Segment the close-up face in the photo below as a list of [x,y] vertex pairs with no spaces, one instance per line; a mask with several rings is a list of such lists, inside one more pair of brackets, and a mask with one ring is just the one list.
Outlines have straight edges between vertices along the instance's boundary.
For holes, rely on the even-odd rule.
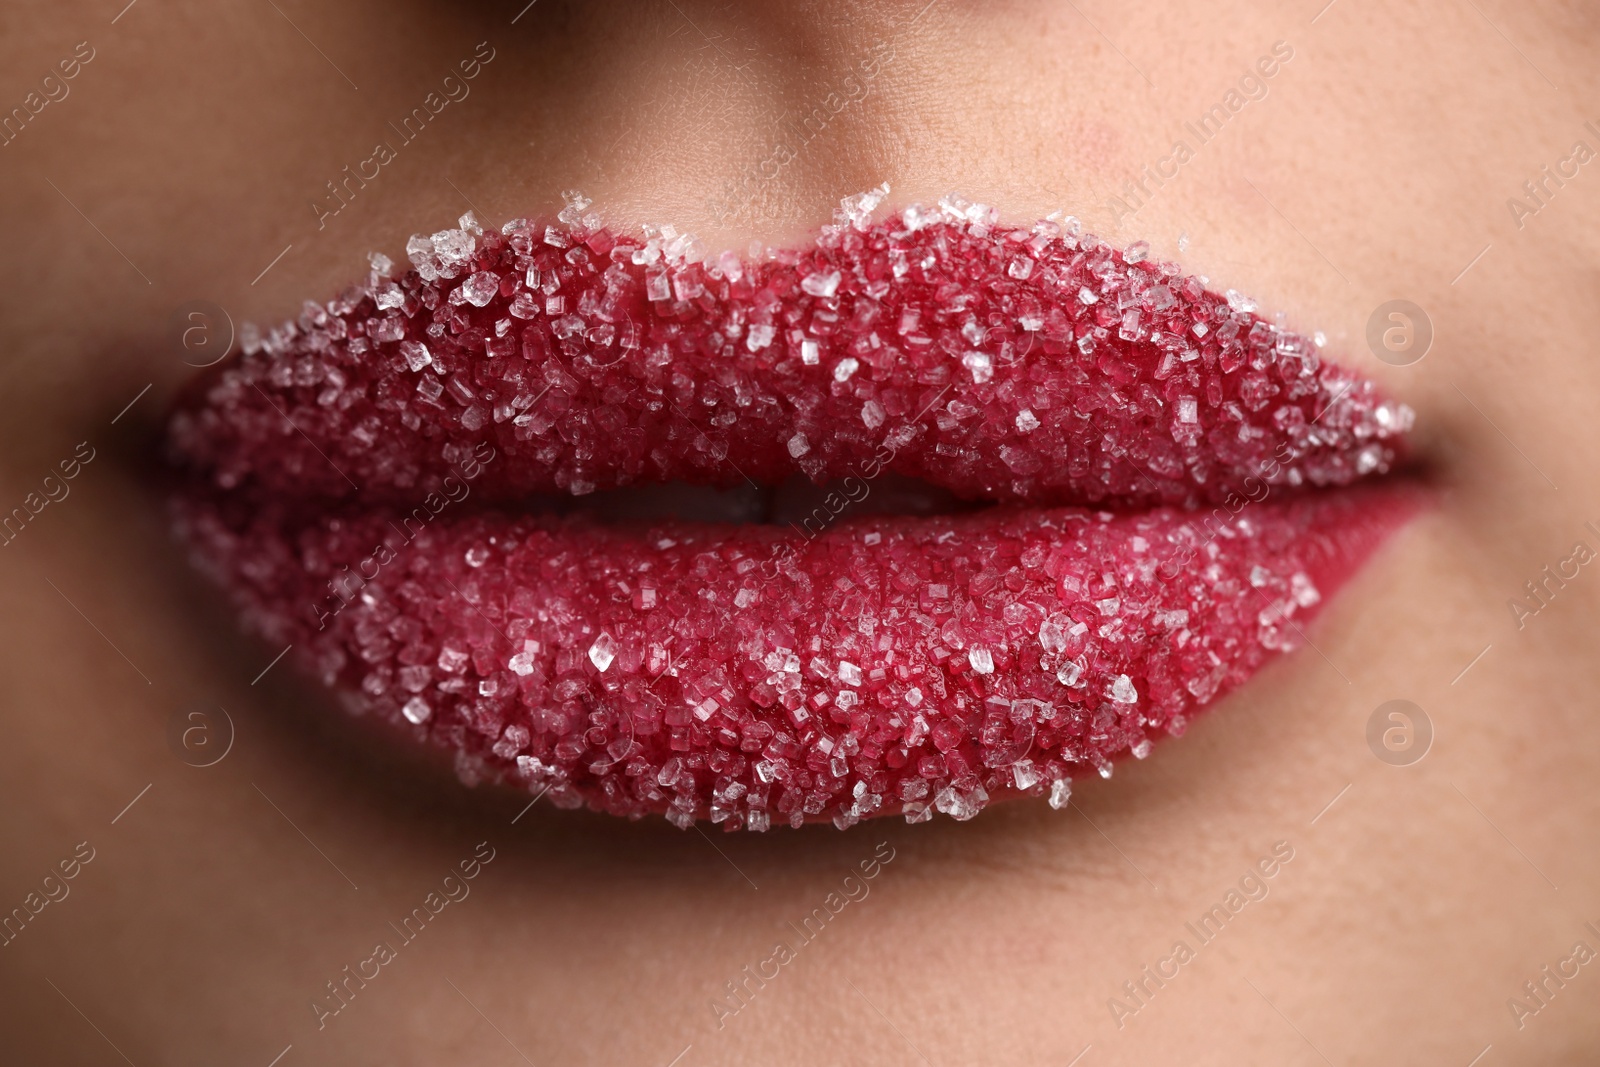
[[1600,406],[1600,20],[1579,3],[1140,5],[959,0],[200,4],[117,0],[17,10],[0,36],[0,403],[0,716],[0,1057],[12,1063],[297,1064],[1590,1064],[1600,1058],[1600,726],[1596,726]]

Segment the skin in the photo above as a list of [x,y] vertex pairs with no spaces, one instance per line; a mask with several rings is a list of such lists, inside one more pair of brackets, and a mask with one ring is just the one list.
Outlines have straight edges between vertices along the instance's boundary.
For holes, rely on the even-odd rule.
[[[137,4],[38,4],[0,38],[0,103],[9,109],[83,39],[96,56],[0,155],[1,321],[0,506],[17,504],[85,440],[97,457],[1,554],[0,907],[16,907],[83,840],[95,857],[0,955],[0,1045],[15,1062],[177,1064],[308,1063],[662,1063],[829,1063],[1068,1063],[1255,1063],[1444,1063],[1589,1064],[1600,1047],[1600,961],[1591,962],[1519,1026],[1506,1001],[1600,928],[1600,726],[1592,712],[1600,581],[1586,567],[1519,630],[1507,601],[1582,541],[1600,549],[1596,440],[1600,163],[1585,167],[1519,228],[1505,201],[1583,140],[1600,150],[1596,11],[1578,4],[1252,5],[999,2],[605,3],[477,4],[285,3],[278,5]],[[718,247],[792,241],[827,219],[838,198],[887,180],[899,205],[956,190],[1024,221],[1064,208],[1119,245],[1141,238],[1222,286],[1249,292],[1418,410],[1417,469],[1434,502],[1335,600],[1297,652],[1111,782],[1079,781],[1074,811],[1023,800],[971,821],[707,836],[555,810],[507,792],[462,790],[445,760],[393,746],[280,665],[258,678],[278,650],[248,642],[170,542],[150,466],[166,404],[189,375],[168,319],[184,300],[211,299],[240,321],[275,322],[359,274],[369,248],[400,258],[407,234],[443,228],[471,204],[489,221],[559,210],[561,189],[581,188],[614,227],[668,221]],[[496,58],[323,229],[309,202],[485,39]],[[486,840],[496,858],[322,1030],[310,1002]],[[1109,201],[1280,40],[1294,57],[1134,214]],[[883,843],[893,856],[815,940],[720,1025],[714,1002]],[[1375,307],[1401,297],[1425,309],[1436,339],[1421,363],[1387,366],[1364,340]],[[1375,708],[1400,697],[1420,706],[1435,735],[1425,758],[1401,768],[1377,759],[1365,736]],[[1185,930],[1282,840],[1294,855],[1208,946]],[[203,709],[221,746],[220,706],[232,717],[233,746],[208,768],[168,741],[173,717]],[[1108,1002],[1182,938],[1196,956],[1120,1025]],[[834,108],[878,40],[889,52],[859,98]],[[817,108],[832,116],[804,143],[784,121]],[[762,170],[786,135],[793,158]]]

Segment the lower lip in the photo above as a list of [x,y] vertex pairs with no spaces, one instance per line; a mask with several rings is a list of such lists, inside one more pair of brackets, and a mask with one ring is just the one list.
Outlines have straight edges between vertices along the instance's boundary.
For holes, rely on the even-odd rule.
[[1115,515],[1080,509],[1003,509],[946,517],[851,517],[849,500],[815,528],[673,522],[625,527],[476,510],[471,499],[403,512],[376,509],[314,518],[191,497],[177,503],[180,529],[205,566],[233,591],[254,627],[274,642],[291,643],[303,666],[355,705],[455,751],[462,779],[515,781],[557,803],[634,817],[660,812],[680,827],[705,818],[731,829],[831,820],[842,828],[873,815],[970,817],[990,801],[1025,793],[1065,805],[1073,775],[1110,774],[1114,759],[1146,756],[1156,738],[1180,734],[1196,713],[1304,639],[1303,628],[1382,542],[1416,511],[1416,493],[1401,485],[1295,495],[1276,489],[1270,498],[1202,512],[1163,508]]

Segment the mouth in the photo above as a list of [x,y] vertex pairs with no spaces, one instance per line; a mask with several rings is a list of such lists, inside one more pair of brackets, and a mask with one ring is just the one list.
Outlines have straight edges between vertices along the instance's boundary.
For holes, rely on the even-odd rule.
[[666,226],[637,238],[611,232],[574,200],[557,220],[484,230],[468,215],[457,229],[410,239],[406,272],[375,255],[366,280],[265,335],[245,330],[242,354],[203,374],[172,414],[167,450],[180,475],[175,524],[199,566],[227,590],[251,627],[358,711],[452,751],[462,780],[517,784],[562,806],[748,829],[889,815],[970,818],[993,799],[1030,794],[1066,806],[1073,777],[1137,757],[1303,638],[1314,614],[1415,509],[1414,494],[1382,477],[1401,463],[1413,412],[1319,355],[1319,345],[1260,316],[1251,300],[1150,258],[1142,243],[1118,251],[1066,219],[1013,228],[959,197],[880,218],[881,190],[848,199],[810,247],[714,257]]

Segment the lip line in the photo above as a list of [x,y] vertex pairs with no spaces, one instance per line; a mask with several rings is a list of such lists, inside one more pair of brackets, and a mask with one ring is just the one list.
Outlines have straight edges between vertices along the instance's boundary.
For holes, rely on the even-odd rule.
[[[262,480],[262,486],[254,486],[254,490],[260,490],[253,494],[257,498],[269,502],[272,506],[290,510],[282,510],[283,522],[292,524],[288,516],[292,510],[299,509],[299,519],[295,522],[320,522],[320,520],[307,520],[306,516],[313,512],[326,512],[326,514],[346,514],[349,510],[349,505],[358,502],[363,509],[370,510],[375,508],[380,510],[384,507],[399,501],[407,496],[415,497],[410,494],[405,494],[405,496],[397,496],[393,499],[383,499],[380,493],[377,499],[367,498],[358,490],[358,501],[350,501],[348,499],[340,504],[332,499],[328,499],[328,494],[324,493],[289,494],[285,494],[286,485],[279,485],[275,486],[270,483],[270,478],[266,478],[266,480]],[[1328,411],[1336,410],[1336,406],[1347,401],[1343,394],[1349,394],[1350,390],[1358,389],[1363,390],[1363,398],[1368,404],[1368,413],[1370,413],[1371,405],[1376,405],[1379,401],[1374,399],[1371,390],[1370,382],[1363,381],[1363,379],[1353,378],[1342,371],[1338,371],[1338,373],[1333,373],[1333,377],[1342,382],[1346,382],[1346,387],[1342,390],[1341,394],[1333,395],[1325,406],[1322,406],[1322,410],[1311,413],[1313,418],[1307,418],[1307,413],[1301,413],[1301,426],[1315,426],[1315,422],[1323,418]],[[1297,498],[1302,495],[1298,493],[1283,493],[1281,498],[1291,498],[1289,499],[1279,499],[1269,504],[1264,504],[1260,501],[1254,501],[1262,509],[1259,513],[1259,520],[1266,523],[1283,522],[1290,522],[1290,525],[1284,526],[1285,530],[1294,526],[1294,522],[1299,522],[1299,520],[1290,521],[1284,519],[1285,515],[1290,515],[1297,507],[1301,507]],[[1128,501],[1128,499],[1119,499],[1111,498],[1093,505],[1097,507],[1113,506],[1118,510],[1122,510],[1122,514],[1118,515],[1116,522],[1134,523],[1143,522],[1153,522],[1152,515],[1165,509],[1162,502],[1146,502],[1150,505],[1146,507],[1138,507],[1133,513],[1123,509],[1127,507],[1134,507],[1134,502]],[[898,526],[899,530],[903,533],[917,528],[918,520],[898,520],[898,523],[890,523],[890,520],[880,520],[880,518],[858,518],[858,520],[851,520],[846,523],[844,519],[836,529],[835,527],[834,533],[846,533],[862,526],[869,526],[875,523],[888,523],[888,525]],[[499,502],[514,501],[517,497],[515,479],[507,485],[494,486],[492,479],[490,483],[479,483],[488,486],[488,490],[484,491],[480,496],[490,502],[490,506]],[[1398,458],[1402,458],[1403,455],[1402,446],[1399,441],[1402,440],[1404,427],[1400,427],[1394,434],[1390,434],[1385,437],[1381,436],[1381,440],[1394,443],[1395,449],[1384,453],[1385,458],[1380,459],[1376,462],[1376,466],[1389,466]],[[973,380],[974,384],[983,384],[995,376],[994,369],[994,363],[990,362],[982,363],[978,365],[967,361],[963,357],[963,365],[969,370],[973,371]],[[1027,498],[1027,494],[1022,494],[1022,498],[1017,501],[1013,501],[1013,504],[1021,504],[1023,512],[1034,512],[1035,517],[1051,509],[1050,505],[1050,501],[1040,502]],[[179,427],[174,434],[174,439],[178,444],[180,454],[186,445],[190,448],[194,448],[196,439],[194,434],[189,434],[186,441],[186,433],[181,425],[181,419],[185,417],[181,410],[179,418],[174,421],[174,427]],[[957,797],[947,805],[941,800],[940,811],[949,811],[950,814],[955,814],[959,817],[967,816],[972,813],[968,810],[968,806],[963,798]],[[1133,274],[1133,267],[1134,261],[1130,258],[1134,248],[1130,248],[1130,253],[1125,255],[1118,253],[1110,253],[1109,259],[1126,274]],[[1256,477],[1256,482],[1265,491],[1262,494],[1262,501],[1276,490],[1277,486],[1271,485],[1274,480],[1274,475],[1268,475],[1264,474],[1264,467],[1259,467],[1255,474],[1262,474],[1262,477]],[[298,426],[294,426],[294,421],[291,421],[290,416],[282,410],[277,410],[278,416],[291,424],[310,444],[318,454],[322,454],[322,450],[312,438]],[[1008,522],[1005,516],[1005,512],[1012,509],[999,509],[995,512],[995,509],[987,509],[996,514],[987,515],[982,522],[990,523],[990,526],[994,526],[998,523]],[[985,226],[984,222],[969,219],[960,226],[960,233],[969,235],[974,234],[980,229]],[[195,499],[206,498],[212,498],[225,499],[230,495],[223,491],[211,490],[196,494],[190,493],[190,502],[194,502]],[[437,485],[437,470],[424,470],[424,480],[418,483],[419,490],[426,490],[427,486],[432,485]],[[476,521],[468,515],[461,515],[461,517],[451,517],[450,522],[446,523],[453,530],[457,530],[463,526]],[[1347,466],[1342,469],[1338,467],[1334,467],[1334,475],[1330,478],[1323,478],[1323,480],[1333,480],[1334,483],[1338,483],[1338,477],[1343,477],[1353,472],[1360,474],[1356,468],[1351,466]],[[607,652],[603,658],[605,661],[605,665],[600,665],[600,661],[595,658],[595,653],[594,648],[590,648],[590,657],[595,663],[600,671],[600,675],[605,675],[606,671],[611,663],[611,654]],[[938,392],[938,395],[934,395],[933,400],[923,412],[924,415],[941,397],[963,379],[957,378],[957,382],[951,382]],[[799,459],[806,454],[811,447],[811,442],[805,442],[799,452],[795,450],[794,445],[790,444],[789,453],[791,459]],[[916,811],[912,811],[912,805],[907,805],[907,817],[912,817],[912,814],[916,814],[921,817],[923,813],[931,814],[930,808],[931,800],[927,803],[923,803]],[[1277,466],[1281,467],[1285,464],[1291,464],[1291,462],[1297,462],[1302,458],[1301,454],[1293,454],[1293,456],[1283,456],[1283,454],[1278,454],[1278,462]],[[704,816],[707,812],[706,805],[701,805],[690,813],[689,809],[677,808],[677,814],[691,814],[691,816]],[[867,426],[871,429],[881,429],[888,424],[888,419],[882,417],[887,415],[880,407],[880,416],[875,427],[871,420],[867,421]],[[1200,514],[1200,509],[1194,505],[1198,503],[1194,501],[1187,501],[1187,506],[1189,506],[1189,511],[1186,517],[1193,518]],[[1310,494],[1313,498],[1328,498],[1328,496],[1333,496],[1333,498],[1346,498],[1349,494],[1340,493],[1332,494],[1320,493]],[[1259,323],[1266,328],[1268,338],[1278,338],[1279,334],[1274,332],[1270,326],[1265,324],[1258,318],[1254,318],[1254,322]],[[762,829],[762,827],[757,827],[754,813],[746,813],[739,817],[739,819],[749,819],[749,824],[756,829]],[[1395,413],[1402,414],[1403,418],[1402,421],[1408,421],[1410,414],[1402,405],[1396,410],[1390,412],[1390,416],[1394,416]],[[1209,537],[1199,545],[1197,550],[1213,550],[1215,545],[1211,545],[1211,539]],[[1310,587],[1310,591],[1309,595],[1313,598],[1308,602],[1313,604],[1318,594],[1314,582],[1306,582]],[[1335,566],[1330,564],[1330,574],[1334,574],[1334,584],[1338,584],[1338,581],[1343,581],[1335,574],[1342,566]],[[1333,511],[1329,514],[1343,514],[1339,511],[1339,507],[1345,507],[1341,504],[1335,507],[1328,504],[1318,504],[1313,507],[1333,507]],[[1369,544],[1363,543],[1364,547],[1357,553],[1364,556],[1377,543]],[[1231,312],[1238,312],[1238,307],[1234,305],[1234,294],[1229,293],[1229,304]],[[331,509],[319,509],[314,505],[317,504],[318,498],[322,498],[326,505],[330,503]],[[1265,430],[1258,424],[1251,424],[1251,428],[1258,434],[1266,434],[1267,430]],[[333,438],[323,437],[323,442],[331,448],[338,443]],[[1346,418],[1350,413],[1349,409],[1351,405],[1346,405],[1346,408],[1338,408],[1341,413],[1341,418]],[[1235,522],[1235,527],[1229,535],[1230,537],[1237,536],[1237,532],[1243,526],[1239,526]],[[845,816],[839,816],[835,817],[835,822],[841,817],[845,817],[846,821],[841,824],[846,824],[854,818],[846,813]],[[837,378],[837,374],[835,374],[835,380],[841,384],[850,378],[850,374],[846,374],[845,378]],[[1140,474],[1154,487],[1155,483],[1150,481],[1149,474],[1141,470]],[[978,375],[980,370],[989,371],[989,378],[982,378]],[[548,392],[558,382],[552,381],[543,392]],[[586,800],[595,803],[595,797],[577,797],[581,800]],[[750,346],[750,354],[755,354],[760,346]],[[1022,790],[1022,776],[1018,773],[1018,789]],[[714,806],[710,806],[709,812],[714,818],[717,811]],[[1018,415],[1018,429],[1020,433],[1022,429],[1021,414]],[[1332,371],[1326,371],[1322,378],[1318,378],[1318,381],[1324,381]],[[1083,245],[1090,246],[1091,238],[1083,238]],[[515,471],[514,467],[506,466],[502,466],[495,470],[505,470],[510,469]],[[1231,474],[1237,475],[1240,474],[1240,469],[1236,465]],[[209,403],[217,399],[215,394],[205,399]],[[1138,435],[1134,434],[1130,439],[1135,443],[1139,443]],[[1142,537],[1134,537],[1133,541],[1127,543],[1130,544],[1136,544],[1136,542],[1141,541]],[[323,458],[328,462],[328,466],[333,466],[333,462],[323,454]],[[339,477],[349,480],[342,470],[339,470]],[[333,493],[334,499],[343,494],[340,487],[338,493]],[[1286,375],[1284,381],[1289,382],[1293,387],[1293,380]],[[1181,428],[1182,427],[1174,427],[1174,439]],[[1118,683],[1119,686],[1126,682],[1127,675],[1122,675],[1122,683]],[[272,454],[268,453],[261,459],[272,459]],[[963,395],[973,394],[973,390],[964,390]],[[1311,361],[1297,355],[1293,358],[1302,358],[1302,363]],[[1166,501],[1165,504],[1179,504],[1179,501]],[[422,375],[420,380],[425,383],[430,380]],[[446,537],[451,536],[450,531],[446,531],[441,535]],[[485,302],[494,302],[494,296],[490,296]],[[259,391],[259,384],[253,381],[250,382]],[[461,549],[461,545],[456,545],[453,550],[457,552]],[[268,397],[262,391],[262,395],[270,404],[270,397]],[[1198,352],[1186,358],[1198,358]],[[1206,702],[1210,701],[1210,697],[1206,697],[1202,702],[1202,706]],[[944,419],[944,411],[940,411],[939,418]],[[505,296],[509,299],[509,293],[502,293],[498,296]],[[809,274],[805,281],[810,283],[812,279]],[[1360,541],[1360,537],[1365,537],[1367,534],[1360,534],[1356,541]],[[612,766],[623,757],[618,757],[618,760],[611,761]],[[762,825],[765,825],[765,814],[762,815]],[[987,329],[984,333],[984,338],[990,335]],[[235,494],[235,496],[248,496],[248,492],[244,494]],[[755,535],[747,533],[740,535],[747,537]],[[674,809],[669,808],[669,816],[674,813]],[[1033,419],[1036,428],[1038,425],[1038,419]],[[291,496],[298,496],[299,499],[290,500]],[[272,547],[272,542],[261,542]],[[370,282],[376,282],[376,277],[370,278]],[[974,670],[979,661],[973,661]],[[833,284],[837,286],[838,281],[836,276]],[[1282,580],[1281,584],[1286,581],[1286,576],[1282,576]],[[1194,406],[1194,398],[1189,398],[1190,402]],[[290,408],[298,413],[299,415],[299,408]],[[991,673],[995,668],[990,665],[989,669]],[[1254,475],[1245,475],[1246,480]],[[1269,575],[1268,577],[1274,581],[1278,580]],[[549,317],[544,320],[540,322],[549,322]],[[1221,512],[1221,509],[1212,509],[1216,512]],[[1173,277],[1173,275],[1163,275],[1163,277]],[[1289,350],[1293,351],[1293,341]],[[462,405],[466,405],[466,400],[462,400]],[[862,413],[866,413],[866,408],[862,408]],[[1024,353],[1021,358],[1026,358],[1026,351]],[[1085,349],[1085,355],[1088,355],[1088,349]],[[470,386],[466,393],[470,395]],[[390,427],[394,426],[394,422],[390,422]],[[246,490],[250,490],[251,486],[246,486]],[[984,512],[978,512],[978,515],[984,515]],[[1296,576],[1296,582],[1298,582],[1300,576]],[[1294,624],[1294,628],[1298,629],[1298,624]],[[1117,609],[1111,608],[1114,614]],[[1218,322],[1222,322],[1222,318],[1218,318]],[[1297,466],[1290,470],[1298,470]],[[938,520],[930,520],[930,522],[938,522]],[[1045,638],[1041,637],[1037,640],[1045,640]],[[862,233],[866,227],[861,227]],[[481,363],[483,357],[478,357]],[[1106,370],[1102,364],[1101,370]],[[1028,418],[1032,418],[1032,413],[1030,413]],[[771,445],[771,442],[766,442],[766,445]],[[1259,588],[1253,591],[1259,593]],[[1297,598],[1302,593],[1296,593]],[[1290,613],[1293,613],[1293,608],[1290,608]],[[849,362],[854,363],[853,357]],[[848,230],[846,230],[846,237],[848,237]],[[282,434],[282,427],[280,427],[280,434]],[[1355,494],[1355,496],[1362,496],[1362,494]],[[682,800],[682,793],[680,793],[680,800]],[[810,813],[812,817],[817,813]],[[1242,421],[1242,434],[1244,425]],[[861,353],[866,356],[866,351]],[[194,534],[194,529],[189,531]],[[1333,553],[1338,556],[1338,551]],[[261,593],[268,598],[266,593]],[[1172,293],[1168,293],[1169,299]],[[622,362],[620,356],[618,362]],[[417,369],[421,374],[421,368]],[[226,374],[226,370],[220,372]],[[454,386],[454,382],[451,382],[451,386]],[[1119,455],[1116,459],[1122,459]],[[368,481],[368,485],[374,484]],[[1232,511],[1232,505],[1228,507]],[[1250,522],[1256,522],[1256,520],[1250,520]],[[288,526],[285,526],[285,530],[288,530]],[[1368,537],[1368,541],[1371,541],[1371,537]],[[611,640],[610,636],[605,640]],[[429,709],[429,715],[433,712]],[[944,224],[949,224],[949,222],[944,222]],[[435,234],[435,239],[439,236]],[[606,240],[611,240],[611,238],[606,238]],[[1232,318],[1228,321],[1232,323]],[[1112,373],[1112,371],[1107,371],[1107,373]],[[1389,429],[1394,429],[1394,427],[1389,427]],[[895,457],[891,455],[891,460]],[[350,482],[353,486],[355,482]],[[1283,603],[1288,603],[1288,601],[1283,601]],[[1253,306],[1250,311],[1253,312]],[[904,330],[901,335],[904,336]],[[1106,521],[1109,522],[1109,516]],[[1389,527],[1392,528],[1392,522]],[[1345,438],[1349,437],[1348,433]],[[1273,352],[1277,352],[1276,348]],[[1381,506],[1378,510],[1382,510]],[[1287,615],[1284,619],[1288,619]],[[1263,625],[1267,625],[1265,621]],[[443,656],[442,652],[439,656]]]

